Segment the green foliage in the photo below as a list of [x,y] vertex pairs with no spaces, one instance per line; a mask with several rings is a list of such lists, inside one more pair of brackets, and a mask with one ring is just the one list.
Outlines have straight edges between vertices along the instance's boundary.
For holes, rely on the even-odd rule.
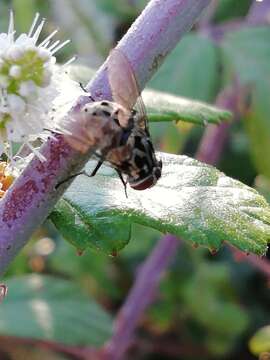
[[252,4],[252,0],[219,0],[217,10],[214,17],[214,20],[218,22],[235,18],[241,17],[247,14],[247,10],[248,11],[251,4]]
[[270,45],[269,43],[270,31],[269,27],[258,27],[254,28],[245,28],[241,30],[229,33],[225,37],[224,42],[222,42],[223,58],[223,64],[225,68],[225,72],[227,75],[227,79],[232,79],[237,74],[238,77],[242,84],[249,84],[260,82],[261,79],[265,79],[265,75],[269,74],[270,68],[269,57],[270,59]]
[[[20,32],[28,32],[31,24],[32,24],[36,11],[36,7],[35,4],[36,0],[26,0],[28,1],[22,0],[12,0],[12,7],[16,15],[16,30]],[[27,11],[25,11],[25,8],[27,8]]]
[[43,340],[49,340],[59,342],[70,345],[89,345],[100,346],[111,336],[112,330],[112,322],[110,316],[101,309],[99,305],[82,294],[79,288],[74,284],[66,280],[59,279],[52,277],[37,275],[30,275],[21,277],[14,277],[6,282],[9,290],[8,296],[1,305],[0,320],[0,334],[5,335]]
[[270,165],[268,160],[270,155],[270,125],[269,120],[270,104],[269,100],[270,84],[270,78],[265,75],[270,73],[270,45],[269,43],[270,31],[269,27],[257,27],[259,28],[244,29],[227,35],[223,44],[225,73],[228,80],[236,76],[236,73],[242,85],[248,86],[249,92],[249,108],[243,118],[250,141],[252,158],[258,171],[270,179]]
[[124,0],[119,0],[116,2],[113,0],[95,0],[97,6],[98,6],[104,11],[113,16],[118,17],[124,20],[128,18],[136,16],[136,8]]
[[112,260],[113,258],[106,255],[98,254],[92,251],[85,251],[81,256],[76,256],[76,252],[72,246],[61,238],[54,253],[48,257],[48,266],[50,270],[56,273],[60,273],[75,281],[80,283],[82,287],[86,287],[93,297],[100,299],[109,298],[115,300],[115,301],[120,300],[123,295],[123,290],[117,286],[118,270],[116,265]]
[[153,88],[171,93],[205,101],[209,101],[213,100],[215,94],[219,83],[218,58],[219,59],[217,49],[213,42],[196,34],[191,34],[184,37],[183,39],[166,59],[165,63],[161,67],[149,84]]
[[[234,262],[229,262],[229,258],[224,258],[224,251],[214,257],[206,256],[207,252],[201,248],[196,250],[183,246],[178,253],[170,272],[166,277],[161,285],[161,296],[157,303],[153,305],[149,312],[151,324],[162,333],[167,333],[171,328],[172,322],[179,339],[179,346],[191,346],[194,342],[198,348],[208,348],[209,354],[199,359],[210,359],[231,358],[228,354],[250,324],[251,320],[249,315],[247,306],[238,298],[239,284],[234,284],[234,279],[239,278],[239,283],[244,281],[247,288],[249,271],[246,271],[243,276],[239,270],[239,264],[235,269],[238,274],[233,273]],[[244,266],[245,271],[248,268]]]
[[[269,222],[270,209],[265,200],[254,190],[237,181],[227,177],[214,168],[187,157],[162,154],[163,168],[163,175],[159,182],[151,190],[145,191],[143,198],[140,192],[129,189],[127,200],[119,179],[112,175],[114,170],[106,168],[92,179],[82,176],[76,179],[74,183],[65,194],[51,215],[51,219],[62,234],[80,250],[90,246],[112,254],[118,251],[128,242],[130,235],[130,227],[132,223],[137,223],[155,228],[165,233],[169,232],[185,238],[193,243],[206,246],[212,249],[218,249],[224,239],[245,251],[264,254],[270,234]],[[93,162],[89,162],[90,167],[94,166]]]
[[205,263],[200,265],[186,286],[183,294],[186,308],[195,320],[202,326],[208,329],[208,335],[204,340],[207,346],[213,354],[222,354],[227,352],[232,346],[236,337],[240,335],[247,327],[248,323],[248,317],[246,313],[239,304],[236,304],[230,291],[230,278],[228,269],[225,265],[217,264],[209,264]]

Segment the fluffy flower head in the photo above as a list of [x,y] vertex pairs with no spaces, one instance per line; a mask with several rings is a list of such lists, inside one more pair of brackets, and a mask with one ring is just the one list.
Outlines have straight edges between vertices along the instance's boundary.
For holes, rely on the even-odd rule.
[[50,114],[54,106],[54,102],[61,91],[59,88],[59,71],[55,65],[56,61],[54,54],[70,41],[68,40],[61,42],[52,40],[58,30],[53,31],[48,37],[38,44],[39,37],[45,22],[44,19],[39,22],[39,14],[36,15],[28,33],[21,34],[16,39],[15,35],[13,14],[11,11],[8,32],[0,34],[0,153],[5,152],[12,161],[12,142],[25,143],[31,147],[30,141],[38,137],[44,128],[54,129]]

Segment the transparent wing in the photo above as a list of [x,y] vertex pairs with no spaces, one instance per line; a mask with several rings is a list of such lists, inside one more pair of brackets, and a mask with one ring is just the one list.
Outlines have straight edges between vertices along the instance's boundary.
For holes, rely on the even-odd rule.
[[142,99],[140,93],[136,79],[132,68],[126,56],[118,49],[113,49],[110,54],[108,62],[108,75],[109,83],[111,88],[113,100],[117,103],[121,105],[126,109],[130,110],[130,111],[134,108],[135,104],[139,114],[138,119],[138,124],[140,128],[147,129],[146,116],[146,112],[144,104]]
[[138,123],[139,127],[145,130],[148,129],[147,117],[146,112],[145,106],[141,96],[139,96],[136,103],[136,106],[135,106],[138,112]]

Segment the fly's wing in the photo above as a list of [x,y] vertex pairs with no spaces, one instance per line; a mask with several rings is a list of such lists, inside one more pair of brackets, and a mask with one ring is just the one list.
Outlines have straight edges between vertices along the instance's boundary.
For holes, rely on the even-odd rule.
[[[140,92],[138,86],[134,73],[130,64],[127,58],[121,51],[117,49],[113,49],[110,54],[108,62],[108,77],[113,99],[116,103],[120,104],[124,108],[131,111],[134,107],[137,102],[138,113],[140,114],[137,117],[138,122],[138,126],[144,129],[148,128],[147,127],[146,120],[146,114],[145,107],[142,100],[140,96]],[[122,115],[119,121],[122,126],[127,126],[128,119],[123,116]]]

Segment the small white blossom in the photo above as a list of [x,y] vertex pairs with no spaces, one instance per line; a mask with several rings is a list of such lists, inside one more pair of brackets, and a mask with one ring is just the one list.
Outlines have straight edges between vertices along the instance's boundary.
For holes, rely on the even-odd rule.
[[28,33],[29,34],[22,34],[15,38],[13,13],[11,11],[8,32],[0,34],[0,156],[4,151],[12,162],[13,161],[12,146],[12,142],[27,144],[42,161],[43,158],[32,146],[30,142],[41,137],[40,135],[44,129],[49,129],[53,130],[57,128],[52,115],[55,106],[67,103],[64,94],[69,93],[74,94],[73,90],[77,88],[77,95],[81,94],[79,87],[75,82],[68,80],[66,74],[56,66],[56,61],[54,54],[69,42],[69,40],[62,42],[52,40],[58,30],[54,31],[38,45],[38,40],[45,22],[44,19],[39,22],[39,14],[36,15]]

